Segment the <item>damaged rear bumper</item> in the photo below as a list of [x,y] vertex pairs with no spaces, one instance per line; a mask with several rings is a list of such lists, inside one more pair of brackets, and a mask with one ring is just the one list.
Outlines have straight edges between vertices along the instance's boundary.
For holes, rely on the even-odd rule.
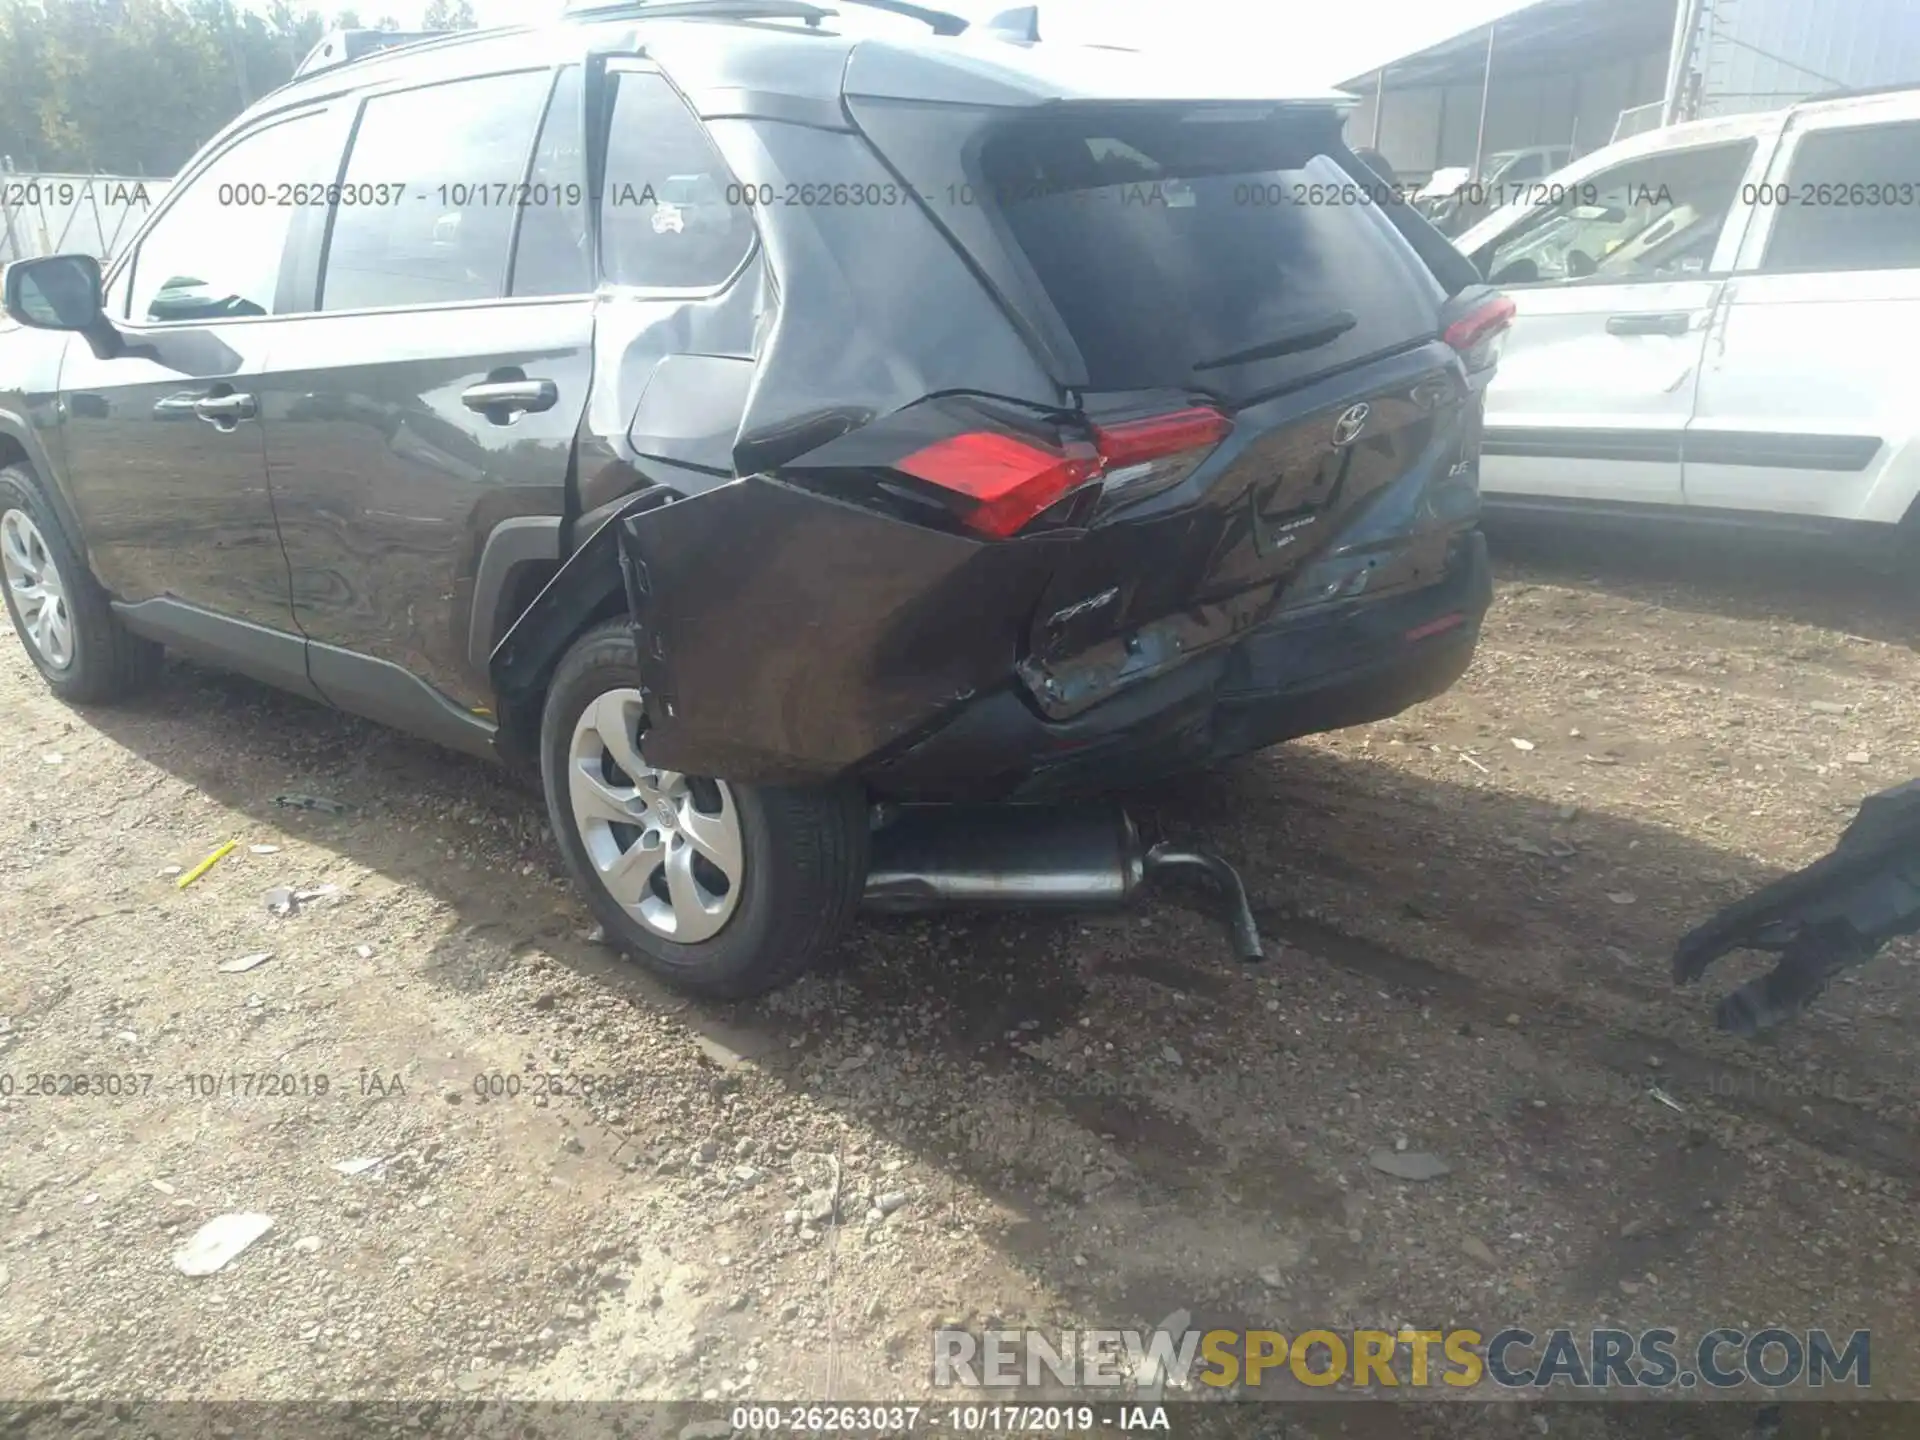
[[1298,572],[1277,613],[1179,664],[1065,717],[1049,717],[1017,674],[1026,634],[1065,540],[1043,536],[990,544],[913,525],[756,477],[680,502],[638,507],[614,520],[649,710],[647,757],[663,767],[753,785],[815,785],[857,776],[880,797],[905,801],[1051,800],[1095,795],[1299,736],[1386,717],[1446,689],[1468,667],[1492,592],[1485,543],[1469,518],[1355,542]]
[[866,771],[869,784],[883,796],[927,800],[1055,800],[1101,793],[1199,767],[1297,737],[1386,718],[1448,689],[1470,665],[1492,592],[1485,537],[1471,529],[1456,536],[1442,578],[1423,588],[1275,618],[1249,632],[1244,638],[1066,721],[1048,721],[1012,686],[977,699],[933,732]]

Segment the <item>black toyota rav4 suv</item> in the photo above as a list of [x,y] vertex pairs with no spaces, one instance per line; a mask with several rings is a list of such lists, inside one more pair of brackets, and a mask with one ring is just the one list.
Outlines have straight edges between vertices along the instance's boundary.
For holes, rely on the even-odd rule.
[[0,347],[0,555],[10,616],[51,689],[78,703],[115,700],[151,680],[165,646],[462,749],[538,768],[561,852],[612,939],[677,984],[744,996],[792,977],[834,940],[861,898],[876,802],[1033,801],[1087,794],[1395,712],[1448,687],[1468,665],[1490,594],[1476,488],[1483,391],[1511,307],[1343,145],[1341,96],[1215,92],[1139,54],[1053,46],[919,9],[906,34],[793,0],[682,0],[582,12],[549,27],[432,38],[321,66],[256,104],[201,151],[113,265],[65,255],[10,266]]

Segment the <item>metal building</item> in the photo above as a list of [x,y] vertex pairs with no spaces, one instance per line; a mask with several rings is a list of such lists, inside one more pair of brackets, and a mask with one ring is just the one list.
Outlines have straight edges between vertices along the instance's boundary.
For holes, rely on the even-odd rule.
[[1773,108],[1821,91],[1920,82],[1920,0],[1694,0],[1700,13],[1694,62],[1700,85],[1700,102],[1692,114],[1707,115]]
[[1920,0],[1538,0],[1491,22],[1341,83],[1363,99],[1347,128],[1351,144],[1378,148],[1404,177],[1419,178],[1444,167],[1476,167],[1487,155],[1539,146],[1565,146],[1574,156],[1671,120],[1779,107],[1816,93],[1920,81]]

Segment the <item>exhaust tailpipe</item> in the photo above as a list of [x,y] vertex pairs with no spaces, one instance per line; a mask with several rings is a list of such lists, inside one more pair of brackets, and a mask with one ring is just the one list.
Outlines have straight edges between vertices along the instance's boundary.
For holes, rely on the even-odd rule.
[[878,807],[864,898],[865,908],[883,913],[915,913],[946,909],[1114,909],[1129,902],[1149,876],[1171,869],[1198,869],[1212,878],[1228,903],[1235,954],[1249,964],[1265,958],[1243,883],[1230,864],[1216,855],[1158,845],[1146,849],[1131,818],[1119,806],[1085,806],[1059,809],[1017,805],[957,806]]

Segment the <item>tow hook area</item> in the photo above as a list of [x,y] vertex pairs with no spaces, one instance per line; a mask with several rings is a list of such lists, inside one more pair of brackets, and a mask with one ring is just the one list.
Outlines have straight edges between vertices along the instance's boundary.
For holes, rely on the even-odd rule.
[[1149,877],[1171,870],[1197,870],[1211,877],[1225,900],[1235,954],[1249,964],[1266,958],[1244,886],[1234,867],[1217,855],[1161,844],[1145,845],[1131,817],[1116,803],[1057,808],[1022,805],[949,806],[945,805],[876,806],[864,907],[885,913],[912,913],[951,909],[1115,909],[1127,905]]

